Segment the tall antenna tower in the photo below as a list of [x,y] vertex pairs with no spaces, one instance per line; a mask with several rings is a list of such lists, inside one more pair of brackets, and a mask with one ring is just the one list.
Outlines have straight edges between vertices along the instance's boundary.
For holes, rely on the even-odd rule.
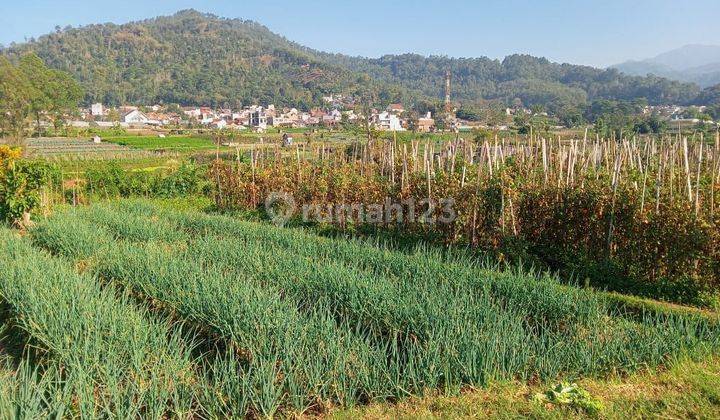
[[445,77],[445,111],[447,112],[451,112],[452,108],[452,106],[450,100],[450,91],[451,75],[450,70],[446,70]]

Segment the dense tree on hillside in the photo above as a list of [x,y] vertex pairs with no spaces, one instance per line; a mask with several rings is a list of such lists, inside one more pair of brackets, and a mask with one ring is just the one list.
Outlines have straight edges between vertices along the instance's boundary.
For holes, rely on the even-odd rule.
[[555,112],[562,108],[583,105],[588,101],[599,99],[630,100],[643,97],[652,104],[676,103],[683,104],[692,102],[697,97],[699,89],[696,85],[680,83],[657,77],[632,77],[624,75],[613,69],[603,70],[585,66],[552,63],[546,59],[523,55],[511,55],[500,61],[484,57],[472,58],[424,57],[412,54],[383,56],[378,59],[363,59],[334,55],[330,57],[357,71],[364,71],[380,80],[392,81],[413,91],[419,91],[429,97],[441,97],[444,90],[444,74],[449,69],[452,75],[451,96],[455,102],[474,102],[480,99],[496,99],[509,106],[516,104],[518,99],[521,105],[528,107],[537,104],[545,105],[549,112]]
[[592,103],[586,111],[584,117],[595,125],[595,130],[603,136],[608,137],[614,135],[618,138],[621,133],[656,134],[664,132],[668,127],[667,121],[654,114],[647,115],[642,112],[646,104],[645,100],[623,101],[599,100]]
[[711,106],[713,105],[720,106],[720,84],[712,86],[705,89],[701,92],[697,100],[698,104]]
[[76,29],[67,29],[40,37],[36,42],[20,45],[5,51],[11,55],[33,50],[51,66],[73,73],[86,89],[86,102],[99,101],[108,104],[166,102],[185,104],[201,104],[221,106],[230,104],[256,102],[264,103],[273,102],[282,105],[316,104],[324,94],[349,87],[354,77],[350,71],[324,63],[302,49],[256,23],[216,18],[187,10],[172,16],[123,25],[93,25]]
[[0,136],[8,139],[11,144],[20,144],[25,136],[31,120],[36,121],[36,126],[39,131],[41,118],[45,117],[53,123],[57,129],[68,113],[74,112],[82,95],[82,91],[79,86],[70,75],[61,71],[47,68],[37,56],[31,54],[21,57],[17,66],[5,57],[0,56]]
[[715,121],[716,121],[720,120],[720,103],[712,105],[709,105],[706,109],[706,113]]
[[254,22],[221,18],[188,10],[169,16],[121,25],[108,24],[62,29],[27,43],[6,48],[4,54],[13,56],[33,51],[52,67],[69,72],[81,82],[86,91],[85,102],[100,101],[110,105],[157,102],[202,105],[234,106],[256,102],[295,106],[304,109],[323,104],[321,97],[330,93],[351,93],[360,81],[367,84],[362,88],[374,90],[378,106],[400,101],[410,104],[443,98],[445,71],[452,72],[451,95],[454,103],[471,106],[490,100],[506,106],[542,104],[551,113],[582,107],[597,99],[630,100],[644,97],[650,104],[689,103],[695,100],[699,92],[699,87],[655,77],[630,77],[613,70],[603,70],[585,66],[552,63],[546,59],[513,54],[501,61],[484,58],[424,57],[412,54],[386,56],[376,59],[370,59],[318,52],[291,42]]
[[465,106],[467,107],[462,107],[456,111],[456,117],[464,120],[471,121],[482,121],[482,111],[477,109],[473,107],[469,107]]

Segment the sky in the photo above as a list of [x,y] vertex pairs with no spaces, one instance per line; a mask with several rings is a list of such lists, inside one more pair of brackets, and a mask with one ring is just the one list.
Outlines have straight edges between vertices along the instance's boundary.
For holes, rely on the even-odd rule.
[[18,43],[52,31],[57,26],[78,26],[104,22],[122,23],[163,15],[190,8],[226,17],[254,20],[291,40],[318,50],[370,57],[411,52],[426,55],[502,58],[512,53],[527,53],[554,61],[603,67],[632,59],[644,59],[687,44],[720,45],[720,26],[717,21],[720,11],[720,0],[503,0],[464,0],[424,1],[392,0],[326,1],[307,0],[293,1],[259,0],[131,0],[115,1],[59,0],[0,0],[0,44]]

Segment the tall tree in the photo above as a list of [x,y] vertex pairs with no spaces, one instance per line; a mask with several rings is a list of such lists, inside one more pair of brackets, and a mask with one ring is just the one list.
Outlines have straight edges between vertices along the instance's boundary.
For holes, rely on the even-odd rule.
[[55,129],[58,130],[64,122],[66,117],[72,113],[76,112],[79,101],[83,98],[84,93],[81,87],[70,74],[59,70],[50,70],[50,82],[45,91],[48,98],[48,106],[47,110],[49,119],[51,120]]
[[26,80],[33,88],[29,97],[30,103],[30,111],[36,123],[35,135],[39,137],[41,134],[41,118],[44,111],[48,109],[49,105],[49,97],[45,91],[50,83],[51,77],[49,70],[38,56],[33,53],[29,53],[21,57],[18,68]]
[[36,90],[21,71],[8,60],[7,58],[0,56],[0,131],[3,137],[6,137],[11,145],[22,145],[29,125],[29,119],[33,109],[33,100],[38,94]]
[[74,110],[83,95],[83,91],[77,82],[67,73],[47,67],[39,56],[33,53],[28,53],[20,59],[19,68],[34,89],[31,99],[31,108],[36,124],[36,133],[39,137],[41,133],[40,121],[44,113],[51,122],[56,130],[61,126],[65,116]]

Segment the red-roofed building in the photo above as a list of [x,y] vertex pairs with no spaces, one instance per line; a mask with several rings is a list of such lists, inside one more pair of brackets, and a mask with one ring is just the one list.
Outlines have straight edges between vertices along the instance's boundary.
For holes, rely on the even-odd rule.
[[398,103],[394,104],[390,104],[387,108],[387,111],[393,113],[398,114],[402,114],[405,110],[403,105]]

